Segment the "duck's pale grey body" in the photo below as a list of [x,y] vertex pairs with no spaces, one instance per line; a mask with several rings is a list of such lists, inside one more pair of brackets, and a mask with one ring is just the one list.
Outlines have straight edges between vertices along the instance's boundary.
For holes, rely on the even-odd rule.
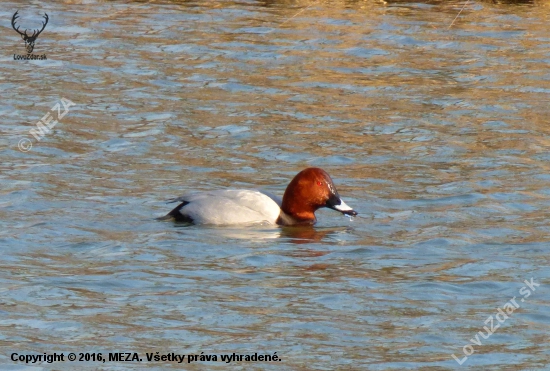
[[[280,215],[282,202],[280,198],[267,192],[258,190],[217,190],[185,195],[169,201],[172,202],[181,202],[181,207],[174,209],[171,216],[178,220],[190,221],[195,224],[207,224],[222,225],[241,224],[264,223],[275,224]],[[177,213],[181,214],[182,218],[178,218]]]

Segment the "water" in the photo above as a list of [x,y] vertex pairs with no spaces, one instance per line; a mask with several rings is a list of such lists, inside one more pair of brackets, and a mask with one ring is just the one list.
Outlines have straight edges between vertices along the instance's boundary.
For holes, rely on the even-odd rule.
[[[0,188],[0,368],[4,370],[272,369],[367,370],[550,370],[548,239],[549,176],[550,4],[546,1],[469,2],[451,29],[447,29],[465,2],[339,1],[192,1],[107,2],[89,1],[31,3],[5,2],[1,11],[0,98]],[[263,188],[281,195],[292,176],[307,166],[320,166],[330,173],[343,199],[363,216],[350,220],[331,210],[320,210],[316,228],[236,228],[184,227],[154,220],[172,208],[163,201],[194,189]],[[21,354],[138,352],[144,362],[66,362],[27,364],[9,359],[14,352]],[[189,354],[278,354],[281,362],[183,362],[146,362],[146,352]],[[39,27],[42,13],[49,13],[50,22],[37,40],[33,54],[47,54],[47,61],[15,61],[12,54],[25,54],[24,43],[7,22],[18,8],[22,27]],[[53,129],[38,141],[28,131],[63,98],[75,103]],[[480,336],[486,320],[515,296],[520,307],[487,340]],[[525,279],[541,284],[527,297],[519,293]],[[24,153],[16,146],[25,137],[33,147]],[[458,366],[468,343],[475,352]],[[477,333],[482,345],[471,345]]]

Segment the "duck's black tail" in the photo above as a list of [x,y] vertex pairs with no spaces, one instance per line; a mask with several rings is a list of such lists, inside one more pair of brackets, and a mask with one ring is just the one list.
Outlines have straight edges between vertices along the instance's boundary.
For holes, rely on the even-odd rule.
[[183,202],[171,211],[166,215],[162,217],[157,218],[157,220],[162,221],[169,220],[173,220],[177,222],[193,223],[193,219],[188,216],[189,215],[184,215],[180,210],[190,202],[184,201]]

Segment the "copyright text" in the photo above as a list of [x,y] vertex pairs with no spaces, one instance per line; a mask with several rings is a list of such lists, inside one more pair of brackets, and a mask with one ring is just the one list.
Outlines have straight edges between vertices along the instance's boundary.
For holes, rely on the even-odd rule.
[[222,362],[226,363],[241,362],[279,362],[283,360],[275,352],[272,354],[260,354],[256,353],[250,354],[241,354],[237,353],[227,354],[206,354],[202,352],[199,354],[187,354],[152,352],[146,352],[144,358],[142,354],[135,352],[119,352],[97,353],[55,353],[51,354],[27,354],[11,353],[11,360],[15,362],[33,363],[49,363],[70,361],[71,362],[98,362],[102,363],[109,362],[167,362],[178,363],[209,362]]

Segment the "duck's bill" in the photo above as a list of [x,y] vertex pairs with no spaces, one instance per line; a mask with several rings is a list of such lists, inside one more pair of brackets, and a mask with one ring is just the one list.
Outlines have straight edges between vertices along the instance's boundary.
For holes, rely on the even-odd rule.
[[348,206],[345,202],[338,198],[339,199],[330,198],[326,206],[332,209],[340,212],[346,215],[352,216],[356,216],[358,213]]

